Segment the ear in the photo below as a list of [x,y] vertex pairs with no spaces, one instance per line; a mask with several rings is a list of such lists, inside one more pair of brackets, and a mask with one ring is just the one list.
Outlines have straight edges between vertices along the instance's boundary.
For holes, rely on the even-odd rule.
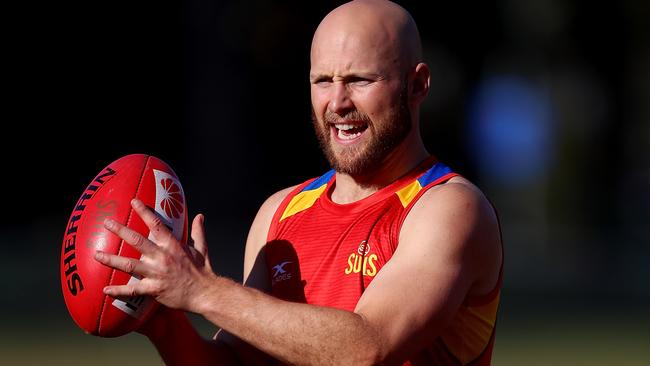
[[411,102],[418,104],[426,97],[429,91],[430,87],[430,71],[426,63],[418,63],[414,69],[413,74],[409,88],[409,98]]

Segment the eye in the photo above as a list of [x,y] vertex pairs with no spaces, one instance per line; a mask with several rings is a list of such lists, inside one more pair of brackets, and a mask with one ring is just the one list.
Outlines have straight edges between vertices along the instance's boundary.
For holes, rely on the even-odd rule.
[[348,79],[347,83],[356,86],[364,86],[368,85],[373,81],[371,80],[366,78],[360,77],[352,77]]
[[332,79],[327,77],[319,77],[312,80],[312,84],[319,86],[327,86],[331,84],[332,83]]

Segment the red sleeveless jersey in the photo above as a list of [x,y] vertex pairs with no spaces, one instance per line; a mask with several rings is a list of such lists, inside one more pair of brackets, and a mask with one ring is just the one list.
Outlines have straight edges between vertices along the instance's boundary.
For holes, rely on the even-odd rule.
[[[457,174],[441,163],[434,163],[434,158],[429,158],[408,174],[366,198],[349,204],[336,204],[330,198],[336,175],[333,170],[300,185],[286,197],[277,210],[270,227],[265,250],[272,295],[280,299],[353,311],[361,295],[383,266],[390,260],[398,245],[400,229],[407,214],[423,193],[432,187],[444,183]],[[493,346],[495,324],[501,284],[500,280],[492,292],[480,298],[468,298],[462,305],[451,324],[439,336],[432,336],[430,345],[405,364],[418,365],[489,365]]]

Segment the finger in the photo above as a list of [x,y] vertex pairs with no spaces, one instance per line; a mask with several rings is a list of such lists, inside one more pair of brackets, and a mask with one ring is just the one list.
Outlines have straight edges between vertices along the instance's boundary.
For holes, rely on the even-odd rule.
[[103,290],[104,294],[108,295],[112,297],[117,298],[133,297],[143,295],[148,295],[140,285],[139,281],[138,283],[126,285],[114,286],[106,286]]
[[191,236],[194,243],[194,248],[206,258],[208,250],[207,245],[204,228],[204,217],[201,213],[194,218],[192,223]]
[[144,278],[139,281],[131,283],[124,285],[115,285],[105,286],[103,290],[104,294],[120,299],[127,302],[129,297],[140,296],[155,296],[159,293],[159,289],[155,286],[150,283],[147,278]]
[[144,222],[146,224],[154,238],[160,241],[161,245],[167,240],[176,240],[169,228],[165,224],[158,214],[145,205],[140,199],[132,199],[131,205],[135,211]]
[[149,255],[159,250],[156,244],[152,242],[137,232],[111,219],[106,219],[104,222],[104,227],[118,236],[129,244],[135,249],[139,251],[140,253]]
[[149,266],[137,259],[124,257],[110,254],[99,251],[95,252],[95,260],[105,265],[116,269],[129,274],[135,274],[140,275],[146,277],[151,274]]

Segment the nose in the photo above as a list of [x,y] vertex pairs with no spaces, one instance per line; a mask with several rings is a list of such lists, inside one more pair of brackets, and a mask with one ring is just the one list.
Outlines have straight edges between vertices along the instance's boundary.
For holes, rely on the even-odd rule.
[[330,102],[328,108],[330,111],[339,115],[344,115],[355,107],[350,97],[349,90],[343,82],[335,82],[332,89],[332,94]]

